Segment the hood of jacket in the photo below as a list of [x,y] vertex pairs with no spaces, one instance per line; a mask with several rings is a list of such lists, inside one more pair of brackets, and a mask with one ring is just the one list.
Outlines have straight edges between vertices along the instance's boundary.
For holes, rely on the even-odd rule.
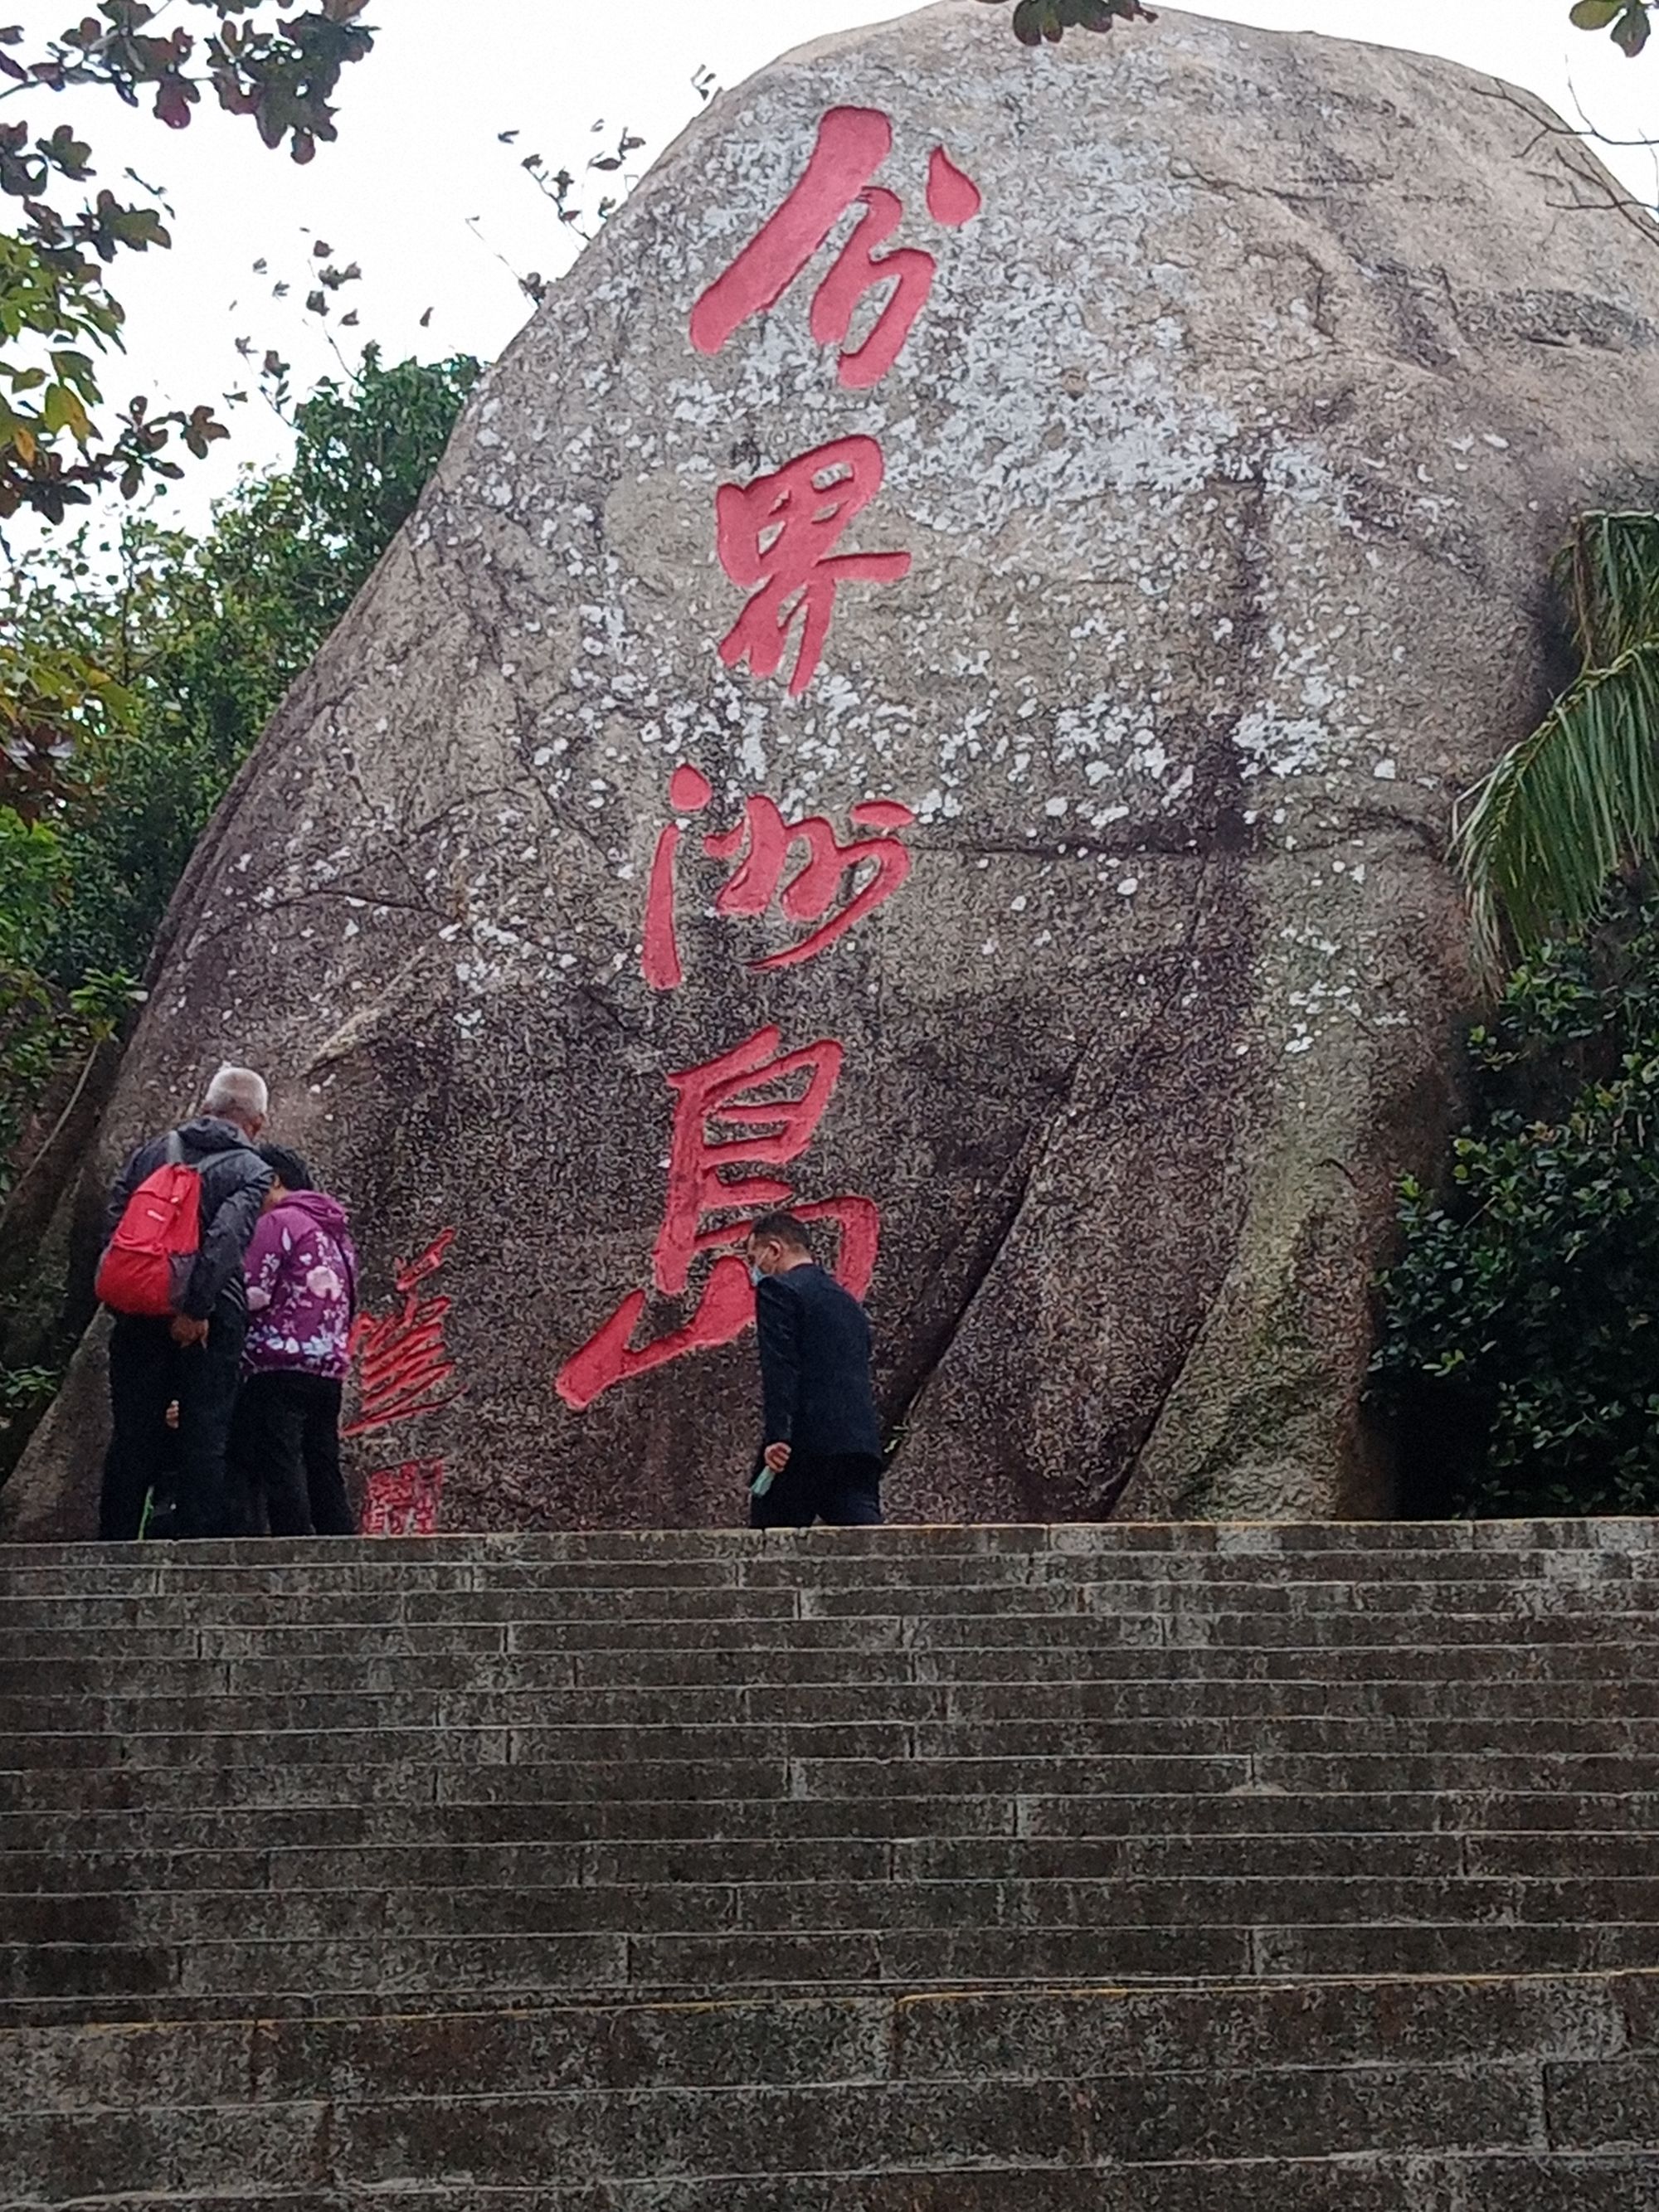
[[317,1190],[286,1191],[277,1206],[271,1209],[274,1215],[293,1212],[301,1214],[339,1241],[348,1232],[349,1218],[344,1206],[329,1194]]
[[199,1155],[228,1152],[238,1149],[253,1150],[253,1141],[236,1125],[219,1118],[203,1115],[179,1127],[177,1135],[189,1153]]

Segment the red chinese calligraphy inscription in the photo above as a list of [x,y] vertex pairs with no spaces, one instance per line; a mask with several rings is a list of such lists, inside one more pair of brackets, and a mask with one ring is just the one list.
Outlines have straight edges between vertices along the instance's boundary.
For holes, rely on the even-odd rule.
[[[691,342],[702,353],[717,353],[747,319],[775,305],[828,240],[839,218],[859,204],[859,220],[812,296],[809,324],[815,340],[838,348],[837,375],[848,388],[868,389],[893,368],[931,292],[937,266],[933,255],[917,246],[887,246],[905,213],[900,196],[872,180],[893,146],[891,121],[873,108],[837,107],[823,114],[807,167],[775,212],[695,303],[690,319]],[[722,659],[764,678],[778,672],[792,627],[799,617],[802,634],[788,690],[797,696],[806,690],[819,664],[839,584],[853,580],[895,581],[911,568],[908,552],[833,555],[831,548],[884,481],[884,458],[874,438],[855,435],[825,444],[745,485],[725,484],[717,494],[717,550],[726,574],[753,594],[720,647]],[[959,227],[979,211],[979,188],[939,147],[931,155],[927,183],[927,211],[941,225]],[[850,343],[859,308],[872,295],[882,295],[860,343]]]
[[[904,215],[902,200],[892,191],[872,186],[864,194],[864,210],[853,236],[814,295],[809,324],[813,339],[841,347],[838,379],[848,388],[862,389],[873,386],[893,367],[930,293],[937,264],[930,253],[915,247],[897,248],[879,255],[875,252],[896,229]],[[879,310],[866,338],[854,349],[847,345],[857,308],[866,295],[888,280],[896,287]]]
[[965,224],[980,212],[983,198],[975,183],[947,155],[942,147],[937,147],[931,153],[926,198],[930,214],[944,226],[954,228]]
[[[646,1291],[630,1292],[607,1322],[570,1358],[556,1380],[559,1395],[580,1411],[605,1389],[692,1352],[731,1344],[753,1320],[753,1291],[738,1251],[754,1212],[792,1202],[792,1186],[768,1170],[787,1165],[806,1150],[836,1086],[843,1058],[842,1047],[829,1039],[785,1053],[776,1028],[763,1028],[735,1048],[698,1067],[669,1076],[676,1097],[664,1220],[653,1252],[652,1277],[658,1291],[672,1297],[686,1291],[695,1260],[708,1254],[714,1260],[691,1321],[641,1347],[631,1342],[648,1303]],[[869,1198],[848,1195],[791,1207],[801,1218],[834,1221],[841,1230],[837,1276],[855,1296],[863,1297],[873,1272],[878,1241],[879,1212]]]
[[856,516],[879,491],[885,472],[881,447],[872,437],[852,436],[827,443],[746,485],[722,484],[716,494],[717,544],[721,565],[735,584],[755,588],[719,651],[727,666],[746,660],[757,678],[775,675],[782,661],[792,627],[799,617],[802,635],[788,688],[793,696],[805,692],[819,665],[838,587],[852,580],[892,582],[907,574],[912,563],[909,551],[836,554],[832,549]]
[[[443,1327],[452,1303],[447,1297],[422,1297],[419,1287],[441,1267],[458,1232],[446,1229],[415,1261],[398,1263],[393,1279],[398,1303],[383,1316],[360,1315],[353,1323],[349,1346],[358,1360],[359,1407],[356,1417],[342,1433],[356,1437],[446,1407],[459,1393],[446,1389],[455,1371],[443,1345]],[[429,1534],[436,1531],[445,1468],[441,1459],[409,1460],[371,1471],[364,1483],[361,1529],[365,1536]]]
[[[669,823],[659,835],[652,866],[645,915],[642,971],[650,988],[661,991],[678,989],[684,977],[675,923],[675,868],[683,834],[678,823]],[[670,805],[678,812],[695,815],[708,805],[713,789],[700,771],[687,763],[677,768],[670,781]]]
[[429,1535],[437,1532],[445,1464],[438,1460],[410,1460],[397,1466],[374,1470],[365,1482],[361,1534],[368,1537]]
[[398,1266],[393,1285],[400,1303],[385,1316],[360,1315],[352,1326],[351,1348],[359,1357],[360,1404],[356,1418],[342,1431],[347,1437],[363,1435],[449,1404],[458,1393],[445,1390],[455,1370],[443,1345],[443,1324],[453,1304],[447,1296],[422,1299],[417,1287],[441,1266],[457,1233],[453,1228],[443,1232],[416,1261]]
[[[556,1386],[577,1411],[616,1384],[692,1352],[731,1343],[752,1320],[754,1301],[738,1249],[757,1210],[782,1205],[840,1226],[839,1276],[860,1297],[873,1272],[880,1220],[873,1201],[854,1195],[794,1206],[790,1185],[775,1173],[805,1150],[836,1086],[844,1050],[832,1039],[784,1053],[777,1029],[763,1027],[735,1049],[668,1079],[675,1097],[665,1217],[653,1251],[652,1283],[662,1296],[683,1296],[699,1262],[709,1263],[692,1319],[648,1344],[634,1344],[649,1294],[635,1290],[562,1367]],[[690,334],[699,352],[717,354],[747,319],[776,305],[855,206],[860,212],[811,299],[812,337],[837,349],[837,377],[848,388],[869,388],[894,366],[931,292],[938,264],[921,247],[890,244],[905,216],[900,196],[873,180],[893,148],[893,125],[878,110],[845,106],[824,113],[805,169],[779,207],[693,305]],[[910,572],[908,550],[837,552],[841,539],[884,485],[886,460],[875,438],[852,434],[824,443],[745,484],[725,483],[716,492],[717,551],[726,574],[750,595],[720,648],[722,661],[764,678],[778,673],[799,625],[789,692],[804,693],[820,664],[838,590],[851,582],[893,583]],[[913,862],[902,835],[915,817],[895,799],[866,799],[850,809],[855,836],[845,842],[825,817],[787,820],[771,798],[754,795],[734,825],[702,836],[703,854],[730,866],[714,909],[726,917],[758,917],[777,905],[788,921],[817,924],[791,945],[750,963],[761,972],[804,963],[833,943],[904,884]],[[687,823],[671,820],[656,839],[644,918],[642,972],[652,989],[672,992],[684,980],[677,927],[677,875]],[[957,228],[980,211],[979,188],[939,146],[929,158],[925,201],[935,222]],[[710,781],[689,763],[675,770],[669,793],[676,815],[695,817],[712,802]],[[852,343],[860,307],[876,301],[862,338]]]
[[[909,808],[895,800],[861,800],[849,811],[854,827],[877,833],[842,842],[829,819],[814,816],[787,821],[769,797],[750,797],[733,829],[703,836],[702,848],[710,859],[736,862],[715,900],[715,911],[724,916],[761,916],[776,902],[787,920],[821,925],[793,945],[748,963],[757,973],[796,964],[813,957],[896,892],[911,872],[912,854],[898,836],[916,819]],[[684,975],[676,927],[676,870],[684,834],[677,823],[659,832],[652,867],[645,917],[642,973],[654,990],[678,989]],[[682,764],[670,781],[670,801],[677,811],[696,815],[711,802],[708,780],[690,764]]]
[[[872,181],[892,148],[892,125],[884,113],[868,108],[837,107],[824,113],[807,167],[780,207],[694,305],[690,320],[691,342],[700,352],[718,353],[744,320],[776,305],[826,242],[840,217],[862,202],[859,222],[814,295],[809,323],[815,339],[841,348],[837,373],[843,386],[859,390],[872,386],[894,366],[933,287],[937,266],[933,255],[913,246],[878,252],[903,219],[899,195]],[[938,147],[930,158],[926,203],[934,221],[957,228],[978,212],[981,198],[971,179]],[[855,349],[847,344],[859,305],[870,293],[890,286],[865,338]]]

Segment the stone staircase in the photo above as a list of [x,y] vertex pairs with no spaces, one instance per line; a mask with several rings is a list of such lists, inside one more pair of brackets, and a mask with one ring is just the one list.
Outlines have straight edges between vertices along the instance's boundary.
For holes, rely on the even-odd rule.
[[0,2206],[162,2212],[1638,2212],[1659,2196],[1659,1523],[921,1528],[758,1535],[699,1533],[0,1551]]

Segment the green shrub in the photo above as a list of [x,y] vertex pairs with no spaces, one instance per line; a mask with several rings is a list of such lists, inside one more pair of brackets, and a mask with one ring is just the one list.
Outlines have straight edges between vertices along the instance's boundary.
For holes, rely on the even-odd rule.
[[1511,976],[1492,1025],[1472,1033],[1475,1113],[1453,1145],[1447,1188],[1437,1194],[1408,1181],[1401,1191],[1402,1252],[1381,1281],[1382,1332],[1373,1366],[1373,1401],[1398,1448],[1405,1511],[1482,1515],[1659,1511],[1659,898],[1622,890],[1582,943],[1547,946]]
[[295,453],[289,471],[244,477],[201,539],[129,517],[112,545],[94,549],[87,532],[49,544],[9,574],[0,611],[14,656],[28,656],[33,696],[52,690],[64,726],[49,780],[30,786],[30,812],[0,806],[0,1198],[6,1189],[7,1157],[52,1075],[120,1022],[147,964],[154,933],[198,836],[276,705],[343,613],[431,475],[479,366],[470,358],[386,367],[372,347],[349,382],[325,382],[295,410]]

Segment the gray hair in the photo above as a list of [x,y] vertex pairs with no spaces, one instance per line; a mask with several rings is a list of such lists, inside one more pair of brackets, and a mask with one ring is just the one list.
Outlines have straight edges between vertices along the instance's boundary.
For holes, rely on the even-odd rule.
[[248,1068],[222,1064],[210,1082],[203,1101],[204,1113],[244,1126],[264,1121],[270,1099],[266,1082],[258,1073]]

